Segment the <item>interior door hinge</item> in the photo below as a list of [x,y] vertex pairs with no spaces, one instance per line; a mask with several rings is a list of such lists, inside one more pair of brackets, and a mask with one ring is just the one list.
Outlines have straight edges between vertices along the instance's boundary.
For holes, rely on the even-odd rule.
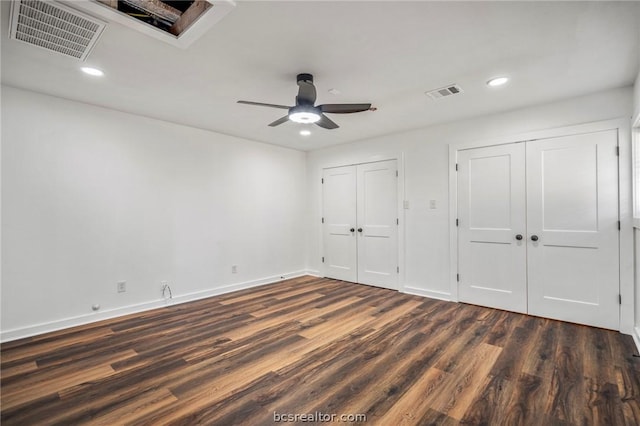
[[618,226],[618,230],[621,230],[621,222],[619,221],[617,222]]
[[456,218],[456,227],[460,226],[459,225],[459,220],[460,219]]
[[619,146],[616,146],[616,155],[618,156],[620,155],[620,151]]
[[622,302],[621,294],[619,294],[619,299],[618,297],[619,301],[619,303],[621,306]]
[[397,273],[399,273],[399,266],[397,266]]
[[458,163],[456,163],[455,166],[455,170],[458,171]]
[[457,274],[456,275],[457,282],[461,281],[460,280],[460,276],[461,275]]
[[395,173],[396,175],[397,178],[399,175],[399,173],[397,169]]
[[398,217],[396,221],[397,225],[399,225],[399,219]]
[[326,258],[322,257],[322,263],[324,263],[324,259]]
[[323,185],[324,181],[324,178],[321,178],[321,182]]
[[324,219],[322,216],[321,222],[324,223]]

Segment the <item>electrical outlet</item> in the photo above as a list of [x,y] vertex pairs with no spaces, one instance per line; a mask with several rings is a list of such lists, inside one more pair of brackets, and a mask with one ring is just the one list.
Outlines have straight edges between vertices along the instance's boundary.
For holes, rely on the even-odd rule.
[[231,268],[231,272],[235,274],[236,272],[237,274],[237,265],[232,265]]
[[169,281],[161,281],[161,290],[162,296],[165,300],[173,298],[171,288],[168,282]]
[[126,281],[121,281],[117,283],[117,292],[120,293],[126,292]]

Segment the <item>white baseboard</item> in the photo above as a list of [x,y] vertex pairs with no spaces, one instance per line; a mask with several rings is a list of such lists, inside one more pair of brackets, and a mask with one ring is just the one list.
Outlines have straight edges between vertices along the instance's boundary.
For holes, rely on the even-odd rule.
[[451,294],[447,292],[443,292],[423,289],[409,286],[404,286],[400,291],[404,293],[436,299],[446,301],[451,301]]
[[306,275],[313,275],[312,271],[302,270],[264,278],[225,286],[202,291],[194,292],[175,296],[171,299],[158,299],[99,312],[70,317],[45,323],[37,324],[0,332],[0,342],[6,342],[19,339],[90,323],[154,309],[193,301],[231,292],[269,284]]
[[312,270],[308,269],[307,271],[306,269],[306,275],[308,275],[316,277],[321,277],[320,271],[318,270]]

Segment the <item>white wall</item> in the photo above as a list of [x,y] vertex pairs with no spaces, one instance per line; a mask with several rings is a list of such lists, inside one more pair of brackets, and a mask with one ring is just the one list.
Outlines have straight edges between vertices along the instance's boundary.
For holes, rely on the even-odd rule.
[[640,229],[637,225],[634,229],[634,282],[635,304],[635,321],[634,338],[639,352],[640,350]]
[[[482,140],[577,124],[629,116],[632,108],[632,88],[628,87],[598,93],[587,96],[474,119],[461,121],[320,150],[309,153],[307,159],[309,217],[311,233],[308,241],[309,269],[321,271],[321,195],[320,176],[323,167],[370,161],[396,155],[399,151],[404,157],[404,199],[409,201],[410,209],[404,211],[404,232],[405,236],[403,273],[405,290],[416,293],[446,298],[450,293],[449,267],[448,144]],[[429,200],[436,200],[437,209],[429,210]],[[629,145],[629,141],[620,141]]]
[[635,223],[636,227],[634,231],[635,245],[636,250],[634,254],[635,262],[635,333],[636,344],[640,351],[640,217],[638,217],[638,208],[640,205],[640,201],[639,197],[640,191],[638,187],[640,183],[640,179],[637,161],[640,156],[640,70],[635,81],[634,88],[634,103],[632,125],[638,126],[633,130],[634,136],[634,163],[635,183],[636,187],[634,192],[635,196],[634,202],[635,208]]
[[[4,340],[160,305],[160,281],[168,281],[177,299],[189,299],[258,284],[305,272],[305,153],[295,151],[2,86],[2,336]],[[116,293],[116,282],[127,281],[127,293]],[[102,306],[96,315],[90,307],[96,303]],[[238,274],[231,274],[232,264],[238,265]]]
[[634,113],[633,115],[634,119],[640,118],[640,72],[639,72],[634,84],[634,110],[633,108]]
[[[320,271],[321,168],[370,161],[402,154],[405,199],[410,201],[410,209],[403,211],[404,246],[403,287],[432,295],[449,293],[448,144],[519,134],[526,132],[626,116],[632,111],[632,88],[615,89],[580,98],[392,135],[307,153],[303,153],[2,86],[2,339],[4,340],[160,305],[160,281],[167,280],[179,300],[200,297],[279,279],[280,275]],[[128,292],[117,294],[115,282],[126,279]],[[90,310],[93,303],[102,305],[97,315]],[[429,200],[436,200],[437,209],[429,210]],[[231,274],[231,264],[238,264],[238,274]]]

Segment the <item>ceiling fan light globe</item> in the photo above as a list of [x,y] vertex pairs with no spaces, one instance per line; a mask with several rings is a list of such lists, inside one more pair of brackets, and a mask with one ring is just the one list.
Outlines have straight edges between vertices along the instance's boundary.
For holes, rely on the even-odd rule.
[[300,123],[307,124],[315,123],[320,120],[321,116],[316,112],[304,111],[296,111],[298,112],[293,112],[289,114],[289,119],[294,122]]

